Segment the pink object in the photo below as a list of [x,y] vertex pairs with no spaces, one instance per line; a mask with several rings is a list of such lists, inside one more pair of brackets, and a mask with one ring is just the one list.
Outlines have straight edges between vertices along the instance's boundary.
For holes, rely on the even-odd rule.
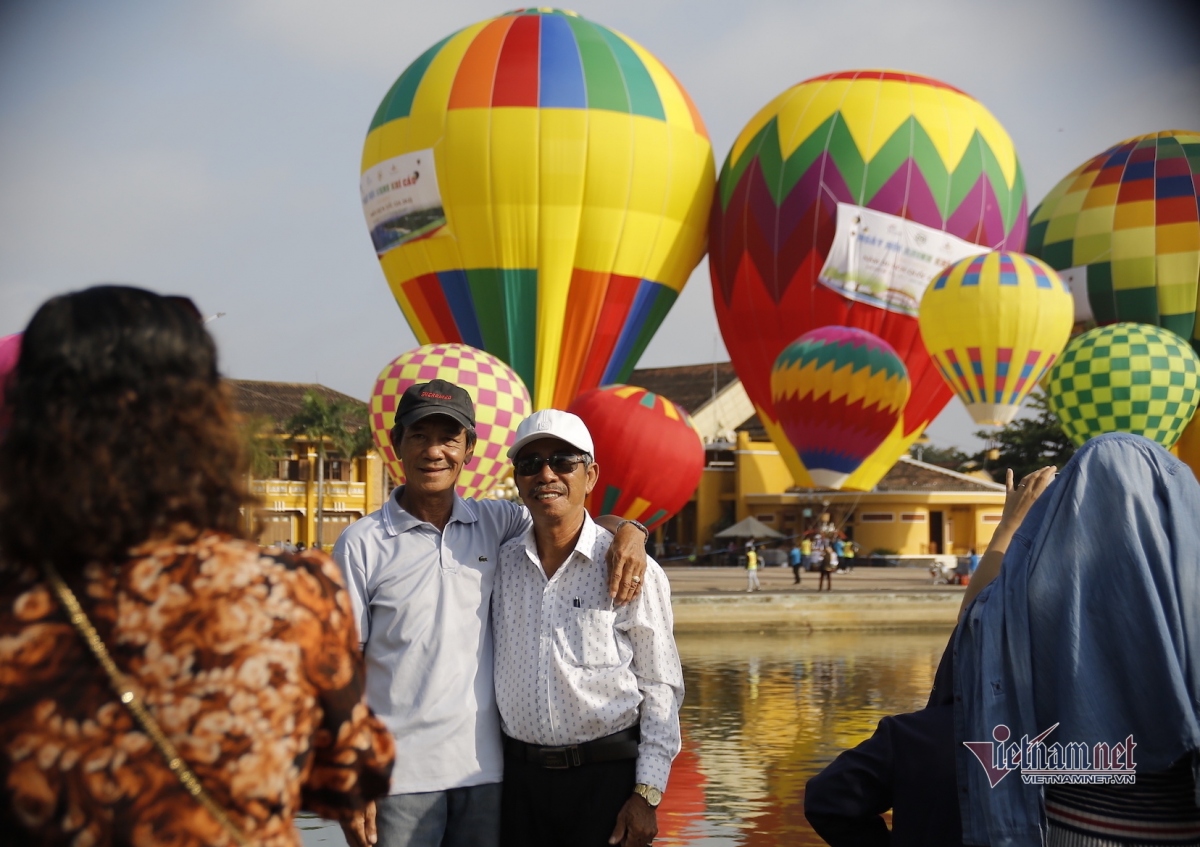
[[0,337],[0,434],[6,429],[7,417],[5,406],[5,388],[10,374],[15,368],[19,356],[22,334],[15,334],[7,336]]

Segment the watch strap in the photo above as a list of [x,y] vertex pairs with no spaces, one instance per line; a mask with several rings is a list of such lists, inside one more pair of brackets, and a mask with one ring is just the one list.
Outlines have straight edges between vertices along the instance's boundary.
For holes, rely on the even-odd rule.
[[656,808],[661,802],[663,798],[662,792],[655,787],[645,784],[639,783],[634,786],[633,792],[643,798],[651,808]]
[[619,532],[621,528],[628,524],[628,525],[632,525],[643,532],[647,539],[649,538],[649,532],[648,528],[638,521],[634,519],[629,519],[627,518],[620,521],[616,527],[616,531]]

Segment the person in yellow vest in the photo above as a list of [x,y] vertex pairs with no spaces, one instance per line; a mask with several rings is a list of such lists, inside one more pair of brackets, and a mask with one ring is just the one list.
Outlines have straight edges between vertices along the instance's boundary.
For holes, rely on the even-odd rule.
[[760,590],[760,585],[757,572],[758,568],[758,555],[752,542],[747,546],[746,563],[748,582],[747,593]]

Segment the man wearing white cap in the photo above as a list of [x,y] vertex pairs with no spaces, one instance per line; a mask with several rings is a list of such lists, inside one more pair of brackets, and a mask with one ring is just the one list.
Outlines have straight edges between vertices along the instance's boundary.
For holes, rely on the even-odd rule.
[[672,760],[680,749],[679,710],[683,696],[682,672],[673,637],[669,585],[659,564],[648,558],[641,594],[625,607],[613,606],[607,586],[605,556],[613,536],[590,519],[583,503],[600,476],[589,431],[577,416],[554,409],[535,412],[521,424],[509,456],[514,461],[517,489],[532,518],[533,528],[501,547],[492,600],[496,691],[504,736],[504,768],[501,840],[503,847],[621,844],[625,847],[645,847],[657,832],[655,810],[665,789]]

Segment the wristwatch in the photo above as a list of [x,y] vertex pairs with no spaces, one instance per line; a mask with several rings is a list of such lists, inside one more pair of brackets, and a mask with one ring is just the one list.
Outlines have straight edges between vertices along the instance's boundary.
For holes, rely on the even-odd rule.
[[643,798],[651,808],[656,808],[661,802],[663,798],[663,793],[658,789],[650,785],[638,783],[633,787],[633,792]]
[[623,519],[618,524],[614,533],[619,532],[621,528],[628,524],[632,525],[643,532],[647,539],[649,538],[649,530],[643,524],[636,520],[632,519]]

